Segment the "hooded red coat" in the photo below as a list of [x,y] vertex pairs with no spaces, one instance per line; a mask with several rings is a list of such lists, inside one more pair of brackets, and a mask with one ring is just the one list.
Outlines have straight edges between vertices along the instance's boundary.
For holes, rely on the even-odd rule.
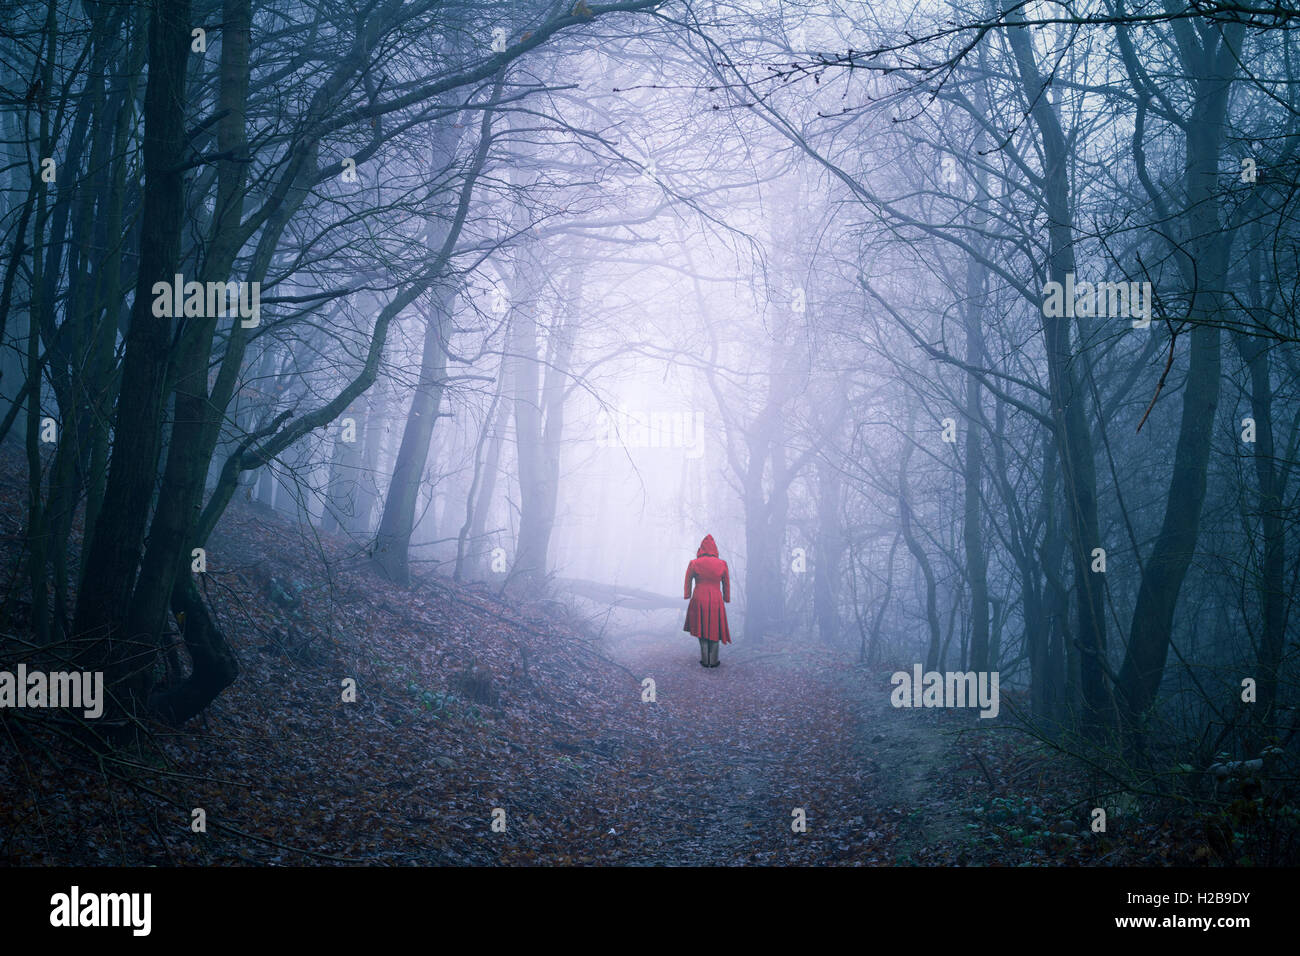
[[[698,638],[731,643],[724,603],[729,603],[729,572],[726,562],[720,559],[714,539],[709,535],[703,539],[696,556],[688,565],[684,585],[684,598],[690,600],[683,629]],[[696,585],[692,594],[692,581]]]

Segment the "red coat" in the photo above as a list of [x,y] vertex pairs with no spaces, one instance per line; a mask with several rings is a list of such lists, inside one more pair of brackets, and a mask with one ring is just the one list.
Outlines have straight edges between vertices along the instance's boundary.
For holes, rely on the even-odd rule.
[[[703,538],[695,559],[688,564],[684,585],[684,598],[690,600],[683,629],[696,637],[724,643],[731,643],[724,604],[729,602],[729,574],[726,562],[720,559],[712,535]],[[696,584],[692,595],[692,580]]]

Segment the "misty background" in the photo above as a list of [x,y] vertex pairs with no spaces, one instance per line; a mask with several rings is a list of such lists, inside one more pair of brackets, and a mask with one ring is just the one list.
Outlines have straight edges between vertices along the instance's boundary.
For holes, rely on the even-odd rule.
[[[300,521],[305,535],[339,536],[385,579],[417,588],[428,573],[524,600],[543,596],[605,614],[610,638],[680,629],[682,572],[707,532],[731,567],[737,641],[812,644],[847,662],[996,672],[1044,725],[1120,730],[1135,751],[1175,744],[1203,762],[1295,745],[1295,649],[1297,380],[1295,16],[1233,5],[760,2],[178,2],[159,5],[53,1],[5,6],[0,44],[1,431],[30,488],[4,613],[43,641],[69,641],[140,705],[179,721],[200,712],[236,677],[227,636],[207,612],[191,566],[231,505],[269,508]],[[258,325],[210,314],[159,318],[150,308],[155,282],[184,279],[261,284]],[[1125,314],[1044,315],[1043,286],[1065,280],[1151,283],[1155,321],[1137,329]],[[179,613],[187,619],[184,679],[158,682],[150,642]],[[1251,708],[1239,701],[1244,677],[1258,686]]]

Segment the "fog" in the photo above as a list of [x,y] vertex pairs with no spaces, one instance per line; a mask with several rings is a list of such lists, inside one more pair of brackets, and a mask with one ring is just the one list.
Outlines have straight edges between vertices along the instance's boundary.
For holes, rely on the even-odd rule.
[[[1114,733],[1142,753],[1158,725],[1183,757],[1231,725],[1210,750],[1246,758],[1295,738],[1295,451],[1300,434],[1293,226],[1297,139],[1292,19],[1197,7],[1121,16],[1109,6],[727,2],[301,4],[181,3],[152,35],[137,8],[54,3],[64,38],[45,53],[46,12],[12,6],[5,55],[1,429],[29,489],[17,569],[26,623],[42,638],[130,629],[156,636],[177,611],[199,621],[205,603],[185,570],[234,508],[278,514],[415,595],[446,581],[522,605],[542,601],[606,615],[601,637],[681,636],[683,573],[705,534],[714,535],[734,585],[728,612],[738,644],[815,647],[848,664],[996,673],[1042,725]],[[212,310],[187,284],[221,282],[259,297],[256,315]],[[1244,673],[1259,683],[1259,705],[1237,723],[1222,716]],[[181,717],[198,714],[234,676],[199,674]],[[225,638],[213,624],[199,658],[222,661]]]

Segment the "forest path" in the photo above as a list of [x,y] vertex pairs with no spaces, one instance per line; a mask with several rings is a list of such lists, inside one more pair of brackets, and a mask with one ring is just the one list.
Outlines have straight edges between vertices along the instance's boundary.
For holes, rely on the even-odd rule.
[[929,854],[938,852],[950,855],[955,861],[966,862],[975,850],[975,842],[967,825],[968,818],[953,799],[953,791],[983,773],[968,766],[956,743],[957,729],[952,715],[929,710],[895,709],[887,703],[887,690],[871,686],[860,674],[846,680],[859,706],[858,758],[868,764],[879,787],[879,798],[897,821],[896,862],[904,864],[920,862]]
[[[889,704],[887,686],[850,662],[834,659],[814,644],[756,648],[724,644],[718,669],[701,668],[694,639],[684,636],[628,640],[614,646],[614,658],[635,675],[654,678],[657,700],[645,714],[652,731],[626,758],[640,766],[644,787],[610,818],[626,862],[703,865],[908,862],[930,844],[966,840],[967,834],[956,809],[944,803],[938,785],[960,773],[950,740],[929,713],[895,711]],[[807,831],[795,832],[796,811],[802,809]]]

